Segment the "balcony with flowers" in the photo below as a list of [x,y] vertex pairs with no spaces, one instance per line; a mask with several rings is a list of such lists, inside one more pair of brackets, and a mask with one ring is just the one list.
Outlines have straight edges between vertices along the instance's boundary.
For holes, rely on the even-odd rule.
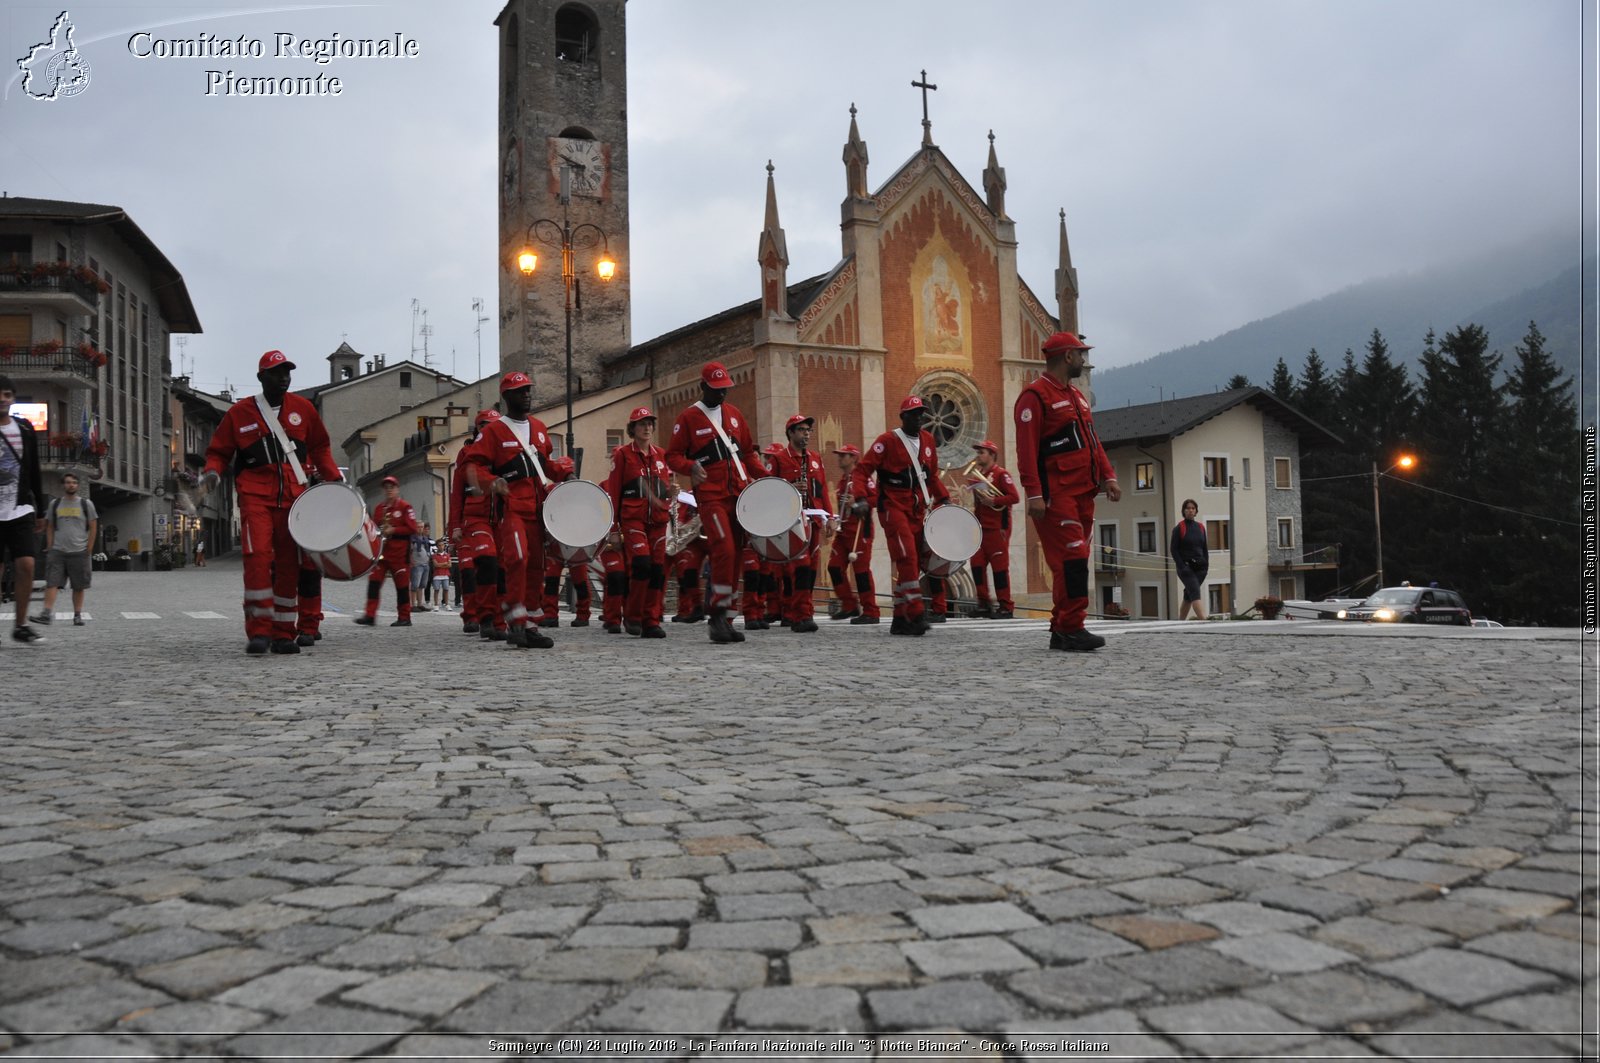
[[103,440],[86,438],[79,432],[51,434],[39,447],[41,465],[43,469],[61,472],[86,470],[92,472],[99,470],[101,463],[109,452],[109,444]]
[[52,381],[72,387],[90,388],[97,379],[98,370],[108,364],[108,356],[88,341],[67,344],[55,339],[29,344],[0,343],[0,372],[16,378],[37,381]]
[[94,313],[99,295],[109,291],[109,286],[93,271],[85,267],[57,261],[0,264],[0,306],[13,304],[55,309],[78,314]]

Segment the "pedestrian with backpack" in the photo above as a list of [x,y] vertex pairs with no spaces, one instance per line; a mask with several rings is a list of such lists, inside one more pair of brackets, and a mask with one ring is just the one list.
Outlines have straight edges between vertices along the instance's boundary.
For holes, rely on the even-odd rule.
[[42,611],[31,618],[32,622],[44,625],[52,624],[57,593],[71,581],[74,626],[83,626],[85,622],[82,615],[85,593],[91,582],[91,556],[98,529],[98,515],[93,502],[79,494],[79,480],[75,474],[67,473],[63,477],[63,495],[51,501],[46,510],[46,530],[45,587]]

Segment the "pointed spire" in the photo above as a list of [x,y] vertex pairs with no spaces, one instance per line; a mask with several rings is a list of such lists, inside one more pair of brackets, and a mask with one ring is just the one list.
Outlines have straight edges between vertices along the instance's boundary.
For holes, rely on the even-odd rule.
[[1005,193],[1007,185],[1004,169],[999,166],[994,144],[995,136],[991,128],[988,137],[990,143],[987,166],[983,174],[983,182],[988,206],[997,218],[1003,219],[1007,217],[1005,209]]
[[779,223],[773,164],[769,158],[767,165],[767,177],[764,227],[758,242],[758,263],[761,269],[763,315],[788,319],[786,270],[789,263],[784,230]]
[[845,165],[847,185],[847,198],[863,199],[868,197],[867,185],[868,152],[866,143],[861,139],[856,119],[857,109],[853,101],[849,109],[851,115],[848,138],[843,150],[842,158]]
[[1078,307],[1079,289],[1077,271],[1072,267],[1064,207],[1060,210],[1059,259],[1055,275],[1055,281],[1060,327],[1065,331],[1079,332],[1078,319]]

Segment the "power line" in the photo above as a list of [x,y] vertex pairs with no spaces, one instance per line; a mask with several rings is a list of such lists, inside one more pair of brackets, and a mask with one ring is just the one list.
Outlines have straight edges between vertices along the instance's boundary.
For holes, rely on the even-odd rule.
[[1580,523],[1514,509],[1455,494],[1439,489],[1429,487],[1413,481],[1396,477],[1386,477],[1392,480],[1419,489],[1488,508],[1536,520],[1540,520],[1572,527],[1579,527]]

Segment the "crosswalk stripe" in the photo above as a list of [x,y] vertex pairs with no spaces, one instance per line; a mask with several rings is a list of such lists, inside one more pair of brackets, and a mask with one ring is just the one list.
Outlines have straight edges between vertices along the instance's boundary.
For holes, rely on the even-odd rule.
[[160,614],[147,612],[131,612],[125,611],[120,614],[124,619],[135,620],[154,620],[161,619]]
[[196,612],[187,612],[184,614],[194,619],[211,620],[222,620],[228,618],[223,614],[211,611],[198,611]]

